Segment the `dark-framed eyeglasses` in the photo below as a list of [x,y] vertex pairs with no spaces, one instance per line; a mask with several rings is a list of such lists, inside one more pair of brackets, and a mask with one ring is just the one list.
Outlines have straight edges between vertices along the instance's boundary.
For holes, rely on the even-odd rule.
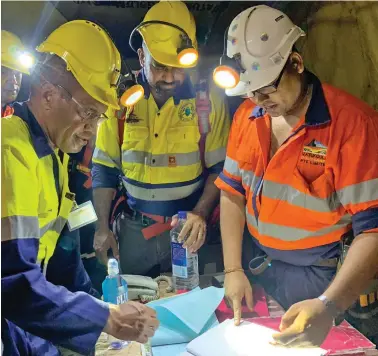
[[258,90],[248,92],[244,97],[247,98],[251,98],[255,97],[256,93],[263,95],[268,95],[273,93],[277,91],[279,86],[286,67],[286,63],[276,79],[270,84],[261,88],[257,89]]

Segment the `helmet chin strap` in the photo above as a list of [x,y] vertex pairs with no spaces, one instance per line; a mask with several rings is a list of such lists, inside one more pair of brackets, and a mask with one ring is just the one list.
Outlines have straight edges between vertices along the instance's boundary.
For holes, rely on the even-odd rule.
[[297,116],[298,112],[300,112],[307,100],[309,94],[311,90],[311,86],[308,82],[307,76],[305,72],[302,76],[301,85],[301,91],[297,99],[290,110],[285,114],[288,115],[292,115]]

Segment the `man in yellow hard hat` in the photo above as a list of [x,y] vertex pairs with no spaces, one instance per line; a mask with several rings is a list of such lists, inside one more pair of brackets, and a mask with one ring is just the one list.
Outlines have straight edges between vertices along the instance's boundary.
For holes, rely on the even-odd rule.
[[[73,234],[75,229],[95,220],[92,204],[76,207],[75,196],[68,190],[67,153],[79,152],[95,133],[108,107],[119,108],[116,90],[120,73],[120,54],[112,41],[104,30],[96,24],[82,20],[75,20],[60,26],[36,49],[47,57],[36,66],[33,72],[30,101],[14,104],[14,115],[2,119],[2,182],[2,222],[1,226],[2,250],[2,313],[2,337],[5,355],[59,355],[56,345],[84,354],[90,354],[102,330],[120,339],[146,342],[158,325],[154,311],[138,303],[128,302],[117,306],[108,304],[87,295],[86,277],[79,257],[77,266],[68,265],[64,258],[58,261],[56,253],[66,246],[77,243]],[[63,285],[58,284],[64,278],[71,282]],[[61,275],[71,273],[71,278]]]
[[[223,166],[229,127],[229,115],[224,99],[216,92],[208,89],[206,80],[202,80],[196,89],[190,79],[187,68],[196,66],[197,56],[196,26],[193,17],[183,2],[160,1],[147,12],[142,23],[134,29],[130,41],[132,46],[133,34],[138,30],[143,39],[143,44],[137,51],[142,69],[137,78],[144,91],[144,97],[133,106],[127,109],[125,120],[120,126],[117,118],[110,120],[99,128],[93,160],[92,174],[94,191],[94,203],[99,219],[95,239],[95,247],[98,253],[106,253],[111,247],[115,256],[119,254],[115,237],[108,227],[111,203],[117,183],[117,178],[121,171],[123,184],[127,191],[128,207],[115,222],[120,245],[120,260],[124,273],[141,274],[154,274],[165,271],[171,267],[169,231],[172,217],[179,211],[187,211],[187,222],[180,237],[189,236],[184,246],[195,253],[203,244],[206,236],[206,221],[219,198],[219,192],[213,182]],[[174,217],[172,225],[178,220]]]
[[22,81],[22,75],[25,74],[29,75],[29,69],[33,64],[33,57],[25,51],[25,49],[21,41],[17,36],[10,32],[3,30],[1,32],[1,117],[12,115],[13,110],[10,104],[14,102],[16,99],[20,90]]

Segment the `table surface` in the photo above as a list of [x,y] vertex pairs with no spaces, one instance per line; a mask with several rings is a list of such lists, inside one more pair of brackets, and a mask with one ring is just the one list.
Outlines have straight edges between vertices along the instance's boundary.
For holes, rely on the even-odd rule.
[[[127,347],[121,350],[108,350],[109,344],[107,341],[107,335],[104,333],[102,333],[96,345],[96,356],[142,356],[141,345],[135,342],[131,342]],[[280,305],[272,298],[270,296],[266,296],[268,305],[269,312],[271,317],[279,317],[283,315],[284,311]],[[163,282],[159,284],[160,294],[161,298],[169,297],[174,295],[174,293],[166,293],[165,288],[166,290],[167,284]],[[357,354],[352,354],[355,356],[378,356],[378,350],[368,350],[370,351],[361,352]],[[205,278],[202,282],[200,286],[203,288],[209,285]]]

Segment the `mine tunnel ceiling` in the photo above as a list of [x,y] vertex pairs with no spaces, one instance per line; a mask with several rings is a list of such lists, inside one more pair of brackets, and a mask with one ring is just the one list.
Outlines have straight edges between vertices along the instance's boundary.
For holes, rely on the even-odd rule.
[[[185,1],[188,7],[193,14],[195,18],[197,26],[197,35],[202,55],[217,55],[221,53],[223,48],[223,35],[225,30],[232,20],[238,13],[251,6],[263,3],[281,10],[285,11],[292,17],[295,22],[302,22],[312,10],[313,6],[311,2],[270,1],[266,2],[248,1]],[[129,47],[128,42],[128,37],[133,28],[141,21],[148,10],[156,2],[150,1],[52,1],[56,8],[67,20],[84,19],[96,22],[106,28],[114,40],[122,55],[127,58],[135,58],[135,55]]]

